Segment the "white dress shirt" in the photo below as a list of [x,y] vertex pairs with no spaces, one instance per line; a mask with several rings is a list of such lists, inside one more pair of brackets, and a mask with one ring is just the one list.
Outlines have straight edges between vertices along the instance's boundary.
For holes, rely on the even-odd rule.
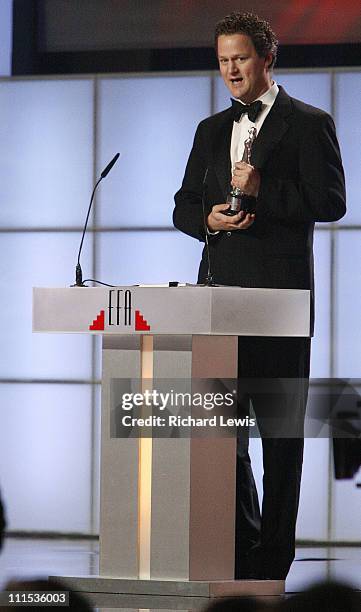
[[[231,160],[231,168],[233,168],[236,162],[242,160],[244,149],[244,142],[249,137],[248,130],[253,127],[255,127],[258,134],[262,126],[276,99],[279,89],[276,83],[274,81],[269,90],[256,99],[262,101],[262,108],[254,123],[249,120],[247,113],[243,114],[238,122],[234,122],[233,125],[230,154]],[[241,104],[244,104],[240,101],[237,101]]]
[[[275,81],[272,85],[262,96],[259,96],[256,100],[262,101],[262,108],[258,115],[256,120],[254,123],[249,120],[247,113],[243,114],[238,122],[233,122],[233,127],[231,141],[230,157],[231,159],[231,172],[236,162],[242,160],[244,149],[244,142],[249,137],[248,130],[253,127],[255,127],[258,134],[262,126],[276,99],[279,89]],[[207,233],[210,235],[217,235],[220,231],[212,232],[207,227]],[[240,100],[239,103],[243,104]]]

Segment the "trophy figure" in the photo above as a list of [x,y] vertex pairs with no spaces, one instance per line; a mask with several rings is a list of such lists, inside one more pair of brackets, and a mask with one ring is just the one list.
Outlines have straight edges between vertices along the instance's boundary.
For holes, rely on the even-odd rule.
[[[239,211],[243,210],[246,212],[252,212],[252,207],[250,207],[248,202],[245,201],[245,197],[248,198],[239,188],[233,187],[227,196],[226,203],[230,205],[230,208],[223,213],[228,216],[232,216],[236,215]],[[253,143],[257,135],[257,131],[255,127],[253,127],[248,130],[249,137],[244,141],[244,150],[242,160],[248,164],[250,164],[250,161]]]

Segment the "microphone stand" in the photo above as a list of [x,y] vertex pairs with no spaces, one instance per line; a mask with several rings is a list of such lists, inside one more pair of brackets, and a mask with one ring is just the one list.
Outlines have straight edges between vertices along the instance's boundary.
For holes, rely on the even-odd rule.
[[207,187],[206,181],[208,173],[208,167],[207,167],[203,181],[202,198],[202,202],[203,220],[205,235],[205,241],[207,256],[207,260],[208,268],[206,278],[203,286],[215,286],[213,279],[213,275],[211,271],[211,265],[209,245],[209,239],[208,230],[205,213],[205,202]]
[[79,249],[75,275],[76,278],[75,283],[72,287],[85,287],[84,282],[83,284],[82,270],[80,262],[80,257],[82,249],[91,209],[96,190],[101,181],[105,178],[112,168],[118,159],[120,155],[118,152],[111,161],[102,172],[98,180],[95,185],[91,196],[90,203],[88,209],[85,223]]
[[93,190],[89,206],[83,231],[79,249],[77,262],[76,267],[76,280],[73,286],[80,287],[85,287],[84,282],[83,284],[82,270],[80,262],[80,257],[82,249],[84,239],[86,231],[92,204],[96,190],[103,177],[101,176],[98,180]]

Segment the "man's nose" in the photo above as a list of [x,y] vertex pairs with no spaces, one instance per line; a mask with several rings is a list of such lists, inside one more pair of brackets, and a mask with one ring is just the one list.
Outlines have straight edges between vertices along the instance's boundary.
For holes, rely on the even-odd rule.
[[234,61],[230,61],[229,64],[229,72],[232,74],[234,74],[238,72],[238,67],[236,62]]

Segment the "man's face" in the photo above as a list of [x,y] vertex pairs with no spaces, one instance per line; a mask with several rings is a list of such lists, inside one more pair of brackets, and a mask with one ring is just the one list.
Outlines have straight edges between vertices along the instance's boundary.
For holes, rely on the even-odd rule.
[[219,35],[217,43],[217,51],[221,75],[227,87],[234,98],[239,99],[248,104],[264,93],[271,87],[272,81],[269,72],[267,68],[273,59],[271,53],[265,58],[259,57],[252,41],[249,36],[242,34],[233,34],[231,35]]

